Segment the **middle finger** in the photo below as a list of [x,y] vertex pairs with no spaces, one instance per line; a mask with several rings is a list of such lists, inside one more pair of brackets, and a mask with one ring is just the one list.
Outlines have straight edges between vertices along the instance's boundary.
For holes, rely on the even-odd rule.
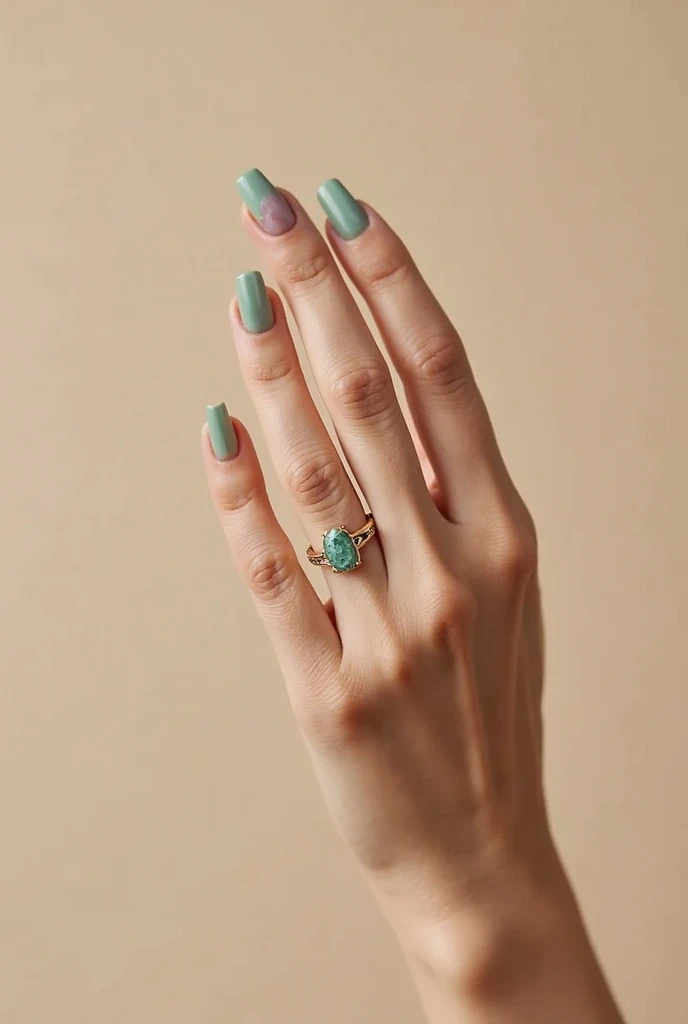
[[[405,534],[403,524],[412,524],[419,516],[428,519],[436,514],[395,392],[390,371],[322,235],[292,194],[274,192],[294,212],[293,224],[280,234],[271,234],[272,224],[261,224],[260,206],[244,210],[245,223],[270,270],[277,281],[294,316],[318,386],[330,414],[348,462],[375,515],[381,531],[391,540]],[[239,179],[239,190],[250,202],[251,196],[246,187],[254,172]],[[407,494],[411,499],[400,517],[399,494]]]

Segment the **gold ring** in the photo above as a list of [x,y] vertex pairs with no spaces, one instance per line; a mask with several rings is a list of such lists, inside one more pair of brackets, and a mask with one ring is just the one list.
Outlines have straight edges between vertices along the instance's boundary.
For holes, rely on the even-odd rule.
[[352,534],[343,527],[328,530],[322,536],[322,552],[316,552],[313,547],[309,546],[306,553],[310,563],[330,568],[336,573],[345,573],[353,570],[361,564],[360,549],[376,534],[376,524],[372,514],[368,513],[364,526]]

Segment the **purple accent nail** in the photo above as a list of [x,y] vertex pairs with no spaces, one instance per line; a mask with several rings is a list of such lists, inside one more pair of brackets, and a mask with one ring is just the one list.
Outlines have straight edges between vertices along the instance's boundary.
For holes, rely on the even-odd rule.
[[277,236],[287,232],[294,225],[296,218],[291,208],[281,194],[277,193],[262,199],[260,206],[261,214],[260,219],[261,227],[270,235]]

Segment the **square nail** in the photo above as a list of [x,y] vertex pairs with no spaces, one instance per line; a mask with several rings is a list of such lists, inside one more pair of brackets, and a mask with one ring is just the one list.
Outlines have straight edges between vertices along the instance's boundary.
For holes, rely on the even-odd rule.
[[295,224],[295,216],[287,201],[274,187],[264,174],[259,169],[255,168],[248,171],[237,179],[236,186],[242,198],[254,218],[268,235],[278,236],[288,231]]
[[270,329],[273,325],[274,319],[272,307],[262,275],[259,271],[249,271],[238,276],[236,280],[236,291],[241,319],[247,331],[251,333],[260,333]]
[[369,219],[365,210],[354,198],[339,179],[333,178],[323,183],[318,190],[317,197],[335,231],[345,240],[351,240],[359,236],[369,226]]
[[226,460],[233,458],[238,452],[238,440],[225,403],[222,403],[207,406],[206,416],[212,448],[217,459]]

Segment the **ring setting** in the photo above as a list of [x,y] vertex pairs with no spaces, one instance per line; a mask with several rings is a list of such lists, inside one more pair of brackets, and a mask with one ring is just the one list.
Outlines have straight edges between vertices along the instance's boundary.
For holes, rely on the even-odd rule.
[[372,514],[368,513],[364,526],[352,533],[342,527],[333,528],[325,532],[322,536],[322,550],[318,553],[311,545],[307,550],[307,556],[310,563],[330,568],[333,572],[338,574],[352,571],[360,566],[361,562],[360,549],[376,534],[376,524]]

